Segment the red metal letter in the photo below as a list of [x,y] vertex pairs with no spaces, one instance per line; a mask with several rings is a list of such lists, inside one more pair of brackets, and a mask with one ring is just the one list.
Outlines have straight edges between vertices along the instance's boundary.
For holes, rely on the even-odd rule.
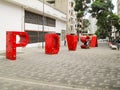
[[45,53],[48,54],[57,54],[59,52],[60,44],[60,39],[58,35],[56,34],[46,34],[45,37]]
[[[28,44],[29,40],[29,37],[27,33],[25,32],[19,32],[11,31],[7,31],[6,38],[6,58],[12,60],[16,60],[16,47],[24,47]],[[19,43],[16,43],[16,35],[20,36],[20,40]]]
[[68,48],[70,50],[75,51],[77,46],[78,40],[78,36],[77,35],[69,34],[70,35],[66,35]]
[[92,36],[91,43],[90,42],[90,47],[97,47],[98,45],[97,36],[93,35],[95,36]]
[[89,43],[90,37],[88,36],[81,36],[80,39],[82,43],[83,43],[85,44],[81,45],[81,49],[82,48],[86,49],[89,48]]

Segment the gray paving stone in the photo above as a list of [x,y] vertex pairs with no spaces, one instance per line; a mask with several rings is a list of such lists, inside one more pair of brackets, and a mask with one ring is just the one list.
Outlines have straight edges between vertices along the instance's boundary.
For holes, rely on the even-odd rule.
[[2,53],[1,55],[0,53],[0,90],[120,90],[120,51],[115,50],[111,50],[105,43],[99,44],[99,47],[95,48],[85,49],[80,49],[79,45],[76,51],[68,51],[67,47],[63,46],[61,48],[59,54],[55,55],[48,55],[44,54],[44,50],[40,48],[36,47],[32,48],[25,48],[23,49],[24,53],[18,53],[17,56],[17,60],[15,61],[6,60]]

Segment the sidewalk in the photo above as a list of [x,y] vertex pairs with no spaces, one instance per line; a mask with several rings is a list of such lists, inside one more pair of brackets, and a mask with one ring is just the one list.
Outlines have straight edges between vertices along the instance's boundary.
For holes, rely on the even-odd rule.
[[4,54],[0,54],[0,90],[120,90],[120,51],[116,50],[112,50],[108,47],[106,43],[100,43],[98,48],[82,49],[78,46],[76,51],[68,51],[67,46],[61,46],[59,54],[55,55],[47,55],[44,53],[44,49],[38,48],[39,47],[29,48],[24,48],[23,51],[25,52],[19,52],[17,55],[17,60],[15,61],[6,60]]

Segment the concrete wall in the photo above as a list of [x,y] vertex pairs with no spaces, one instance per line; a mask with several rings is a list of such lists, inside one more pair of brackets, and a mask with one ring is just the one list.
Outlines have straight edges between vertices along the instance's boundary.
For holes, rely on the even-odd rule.
[[10,4],[1,0],[0,1],[0,50],[5,50],[6,48],[6,31],[12,31],[10,30],[15,31],[23,31],[24,29],[24,9],[20,7],[16,6],[12,4]]
[[[43,26],[41,25],[34,24],[26,23],[25,24],[25,30],[40,31],[42,31],[43,30]],[[56,32],[55,29],[55,27],[45,26],[44,26],[44,31],[49,31]]]
[[68,10],[68,0],[55,0],[55,7],[63,12],[67,14]]
[[[5,0],[5,1],[19,5],[25,8],[26,9],[31,11],[34,12],[41,14],[43,14],[43,2],[42,2],[38,0]],[[48,15],[52,17],[60,19],[64,21],[66,21],[66,15],[63,13],[62,13],[56,9],[46,4],[44,4],[44,14],[47,15]]]
[[[56,24],[55,22],[56,26],[54,27],[48,26],[44,26],[44,32],[45,31],[50,31],[58,33],[61,33],[61,30],[66,30],[66,23],[57,19],[56,20]],[[43,30],[43,26],[41,25],[34,24],[26,23],[25,24],[25,30],[39,31],[42,31]]]
[[66,23],[62,22],[63,21],[56,20],[56,26],[55,30],[57,33],[61,33],[61,30],[66,30]]
[[120,18],[120,0],[117,0],[117,13]]

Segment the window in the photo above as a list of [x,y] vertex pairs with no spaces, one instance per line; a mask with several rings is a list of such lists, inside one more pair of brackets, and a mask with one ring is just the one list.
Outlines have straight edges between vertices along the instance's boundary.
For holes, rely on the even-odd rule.
[[50,0],[46,1],[51,4],[55,4],[55,0],[51,0],[49,1]]
[[27,23],[38,24],[42,25],[43,17],[44,16],[40,15],[27,11],[25,11],[25,23]]
[[70,28],[72,32],[73,29],[73,26],[71,24]]
[[[43,25],[43,16],[35,13],[33,13],[29,11],[25,11],[25,23],[37,24],[38,25]],[[28,34],[30,38],[30,43],[44,42],[42,41],[44,41],[44,37],[47,32],[48,34],[47,30],[46,32],[38,31],[29,30],[25,30]],[[56,20],[48,17],[44,16],[44,25],[47,26],[55,27],[56,23]]]
[[69,10],[69,15],[71,12],[71,10]]
[[55,20],[47,17],[46,19],[47,23],[47,26],[50,26],[55,27]]
[[42,42],[46,41],[44,39],[45,34],[49,32],[36,31],[27,31],[26,29],[26,31],[28,34],[30,38],[30,42],[28,43],[33,43]]
[[91,3],[91,0],[86,0],[86,3]]
[[[28,11],[25,11],[25,23],[29,23],[36,24],[43,25],[43,16],[38,14],[33,13]],[[55,27],[56,23],[55,25],[56,22],[54,21],[56,20],[48,17],[46,17],[44,15],[44,25],[49,26]]]
[[71,7],[75,6],[74,5],[73,1],[72,3],[71,1]]
[[71,16],[74,16],[74,10],[71,10]]
[[26,31],[28,34],[30,38],[30,42],[28,43],[34,43],[38,42],[38,32],[34,31]]

